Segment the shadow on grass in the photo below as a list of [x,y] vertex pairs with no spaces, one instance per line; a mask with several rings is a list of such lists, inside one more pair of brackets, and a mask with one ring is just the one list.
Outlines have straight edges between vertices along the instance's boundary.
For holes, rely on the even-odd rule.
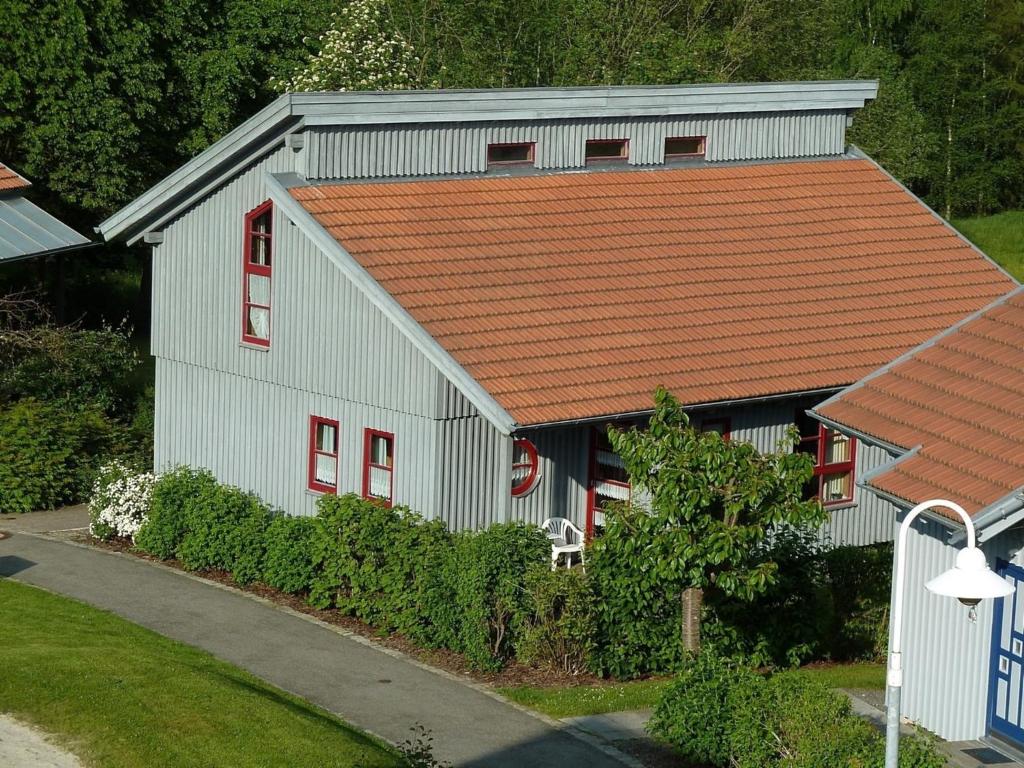
[[342,732],[354,740],[367,745],[380,746],[381,741],[364,733],[314,704],[304,701],[292,695],[274,688],[269,684],[224,672],[222,669],[212,669],[195,666],[194,670],[198,673],[217,678],[229,687],[254,694],[263,700],[282,707],[293,714]]

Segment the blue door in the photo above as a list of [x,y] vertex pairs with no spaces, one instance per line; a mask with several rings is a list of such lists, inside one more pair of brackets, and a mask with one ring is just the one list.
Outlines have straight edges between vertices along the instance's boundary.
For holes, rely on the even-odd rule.
[[989,727],[992,732],[1019,744],[1024,744],[1024,687],[1021,680],[1024,675],[1024,568],[1000,562],[999,572],[1015,590],[1012,595],[995,601],[989,694]]

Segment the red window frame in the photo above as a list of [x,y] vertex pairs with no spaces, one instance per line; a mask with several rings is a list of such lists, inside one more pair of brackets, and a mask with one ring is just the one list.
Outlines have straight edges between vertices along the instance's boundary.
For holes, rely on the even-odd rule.
[[[487,146],[487,168],[521,167],[532,166],[535,162],[535,142],[504,142],[502,143],[489,143]],[[495,148],[516,147],[524,147],[528,147],[528,157],[524,160],[491,160],[491,150]]]
[[[512,466],[514,479],[516,469],[528,468],[527,474],[519,484],[512,487],[511,494],[515,497],[523,496],[535,487],[538,476],[539,460],[537,450],[532,441],[524,438],[520,438],[513,441],[513,462]],[[515,450],[518,446],[526,452],[526,461],[517,463],[515,459]]]
[[[369,500],[377,501],[389,508],[394,504],[394,483],[395,445],[394,434],[377,429],[365,428],[364,434],[363,497]],[[371,468],[389,472],[389,489],[387,498],[376,496],[370,493]],[[371,461],[372,455],[372,442],[374,437],[379,437],[385,439],[389,442],[389,457],[391,461],[390,465],[376,463]]]
[[[273,202],[268,200],[245,215],[243,241],[243,269],[241,303],[242,311],[241,338],[243,343],[269,348],[271,333],[271,303],[273,251]],[[271,287],[268,291],[267,305],[258,304],[249,300],[249,276],[258,276],[265,277],[271,283]],[[266,309],[268,317],[267,339],[249,333],[249,312],[252,307]],[[252,262],[252,249],[254,238],[266,241],[267,264],[256,264]],[[270,224],[266,233],[254,230],[254,222],[268,212]]]
[[[592,162],[617,162],[628,160],[629,156],[629,139],[625,138],[618,139],[590,139],[586,140],[584,157],[586,165]],[[621,145],[621,151],[619,155],[602,156],[592,157],[588,155],[587,151],[591,146],[606,145],[612,145],[610,144]]]
[[[631,498],[632,492],[631,483],[606,476],[600,471],[601,465],[598,461],[598,450],[610,451],[607,439],[606,427],[604,432],[599,428],[592,428],[590,442],[589,473],[587,491],[586,532],[587,539],[594,538],[596,513],[603,508],[599,506],[597,489],[599,485],[604,483],[626,489],[627,502]],[[610,426],[624,427],[628,425],[619,424]]]
[[[338,463],[340,436],[339,422],[335,420],[310,414],[309,421],[309,442],[307,462],[308,468],[307,486],[309,490],[321,493],[336,493],[338,480]],[[333,457],[335,464],[335,482],[333,486],[316,480],[316,462],[317,456]],[[320,424],[334,428],[334,452],[321,450],[317,446],[317,432]]]
[[722,436],[723,440],[730,441],[731,433],[731,419],[727,417],[719,417],[715,418],[709,418],[703,419],[700,423],[700,432],[716,431]]
[[[829,432],[839,432],[819,422],[815,422],[816,428],[814,434],[809,434],[809,429],[802,429],[798,451],[811,455],[815,459],[814,475],[805,498],[818,498],[827,507],[849,504],[853,501],[855,491],[857,440],[851,436],[846,436],[850,445],[849,459],[841,462],[826,463],[826,453]],[[838,474],[849,474],[848,495],[841,499],[824,500],[823,495],[826,478]],[[801,411],[797,411],[796,424],[810,426],[809,418]]]
[[[673,136],[665,138],[664,149],[664,156],[666,160],[678,158],[683,158],[704,157],[706,153],[706,136]],[[680,141],[682,140],[695,140],[699,142],[699,151],[690,153],[673,153],[668,151],[668,146],[670,141]]]

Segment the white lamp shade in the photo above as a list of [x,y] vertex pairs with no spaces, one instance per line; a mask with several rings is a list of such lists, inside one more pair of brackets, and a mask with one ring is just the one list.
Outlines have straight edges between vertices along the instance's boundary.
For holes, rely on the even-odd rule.
[[955,566],[929,581],[925,585],[926,589],[935,594],[965,600],[975,601],[983,599],[1004,597],[1013,593],[1013,588],[1002,578],[996,574],[988,567],[983,553],[976,547],[966,547],[958,552]]

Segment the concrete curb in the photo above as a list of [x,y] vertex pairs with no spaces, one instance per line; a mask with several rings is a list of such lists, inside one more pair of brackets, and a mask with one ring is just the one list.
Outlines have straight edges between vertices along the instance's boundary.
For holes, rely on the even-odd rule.
[[[599,738],[574,726],[531,709],[508,699],[489,686],[428,664],[401,651],[384,646],[364,636],[283,605],[258,595],[169,566],[160,562],[135,556],[129,553],[110,550],[46,533],[16,532],[17,536],[30,536],[144,564],[254,601],[265,606],[324,628],[364,646],[476,691],[486,696],[569,735],[601,751],[629,768],[646,768],[641,762]],[[359,728],[388,744],[398,745],[364,728]],[[66,529],[72,531],[87,529]]]

